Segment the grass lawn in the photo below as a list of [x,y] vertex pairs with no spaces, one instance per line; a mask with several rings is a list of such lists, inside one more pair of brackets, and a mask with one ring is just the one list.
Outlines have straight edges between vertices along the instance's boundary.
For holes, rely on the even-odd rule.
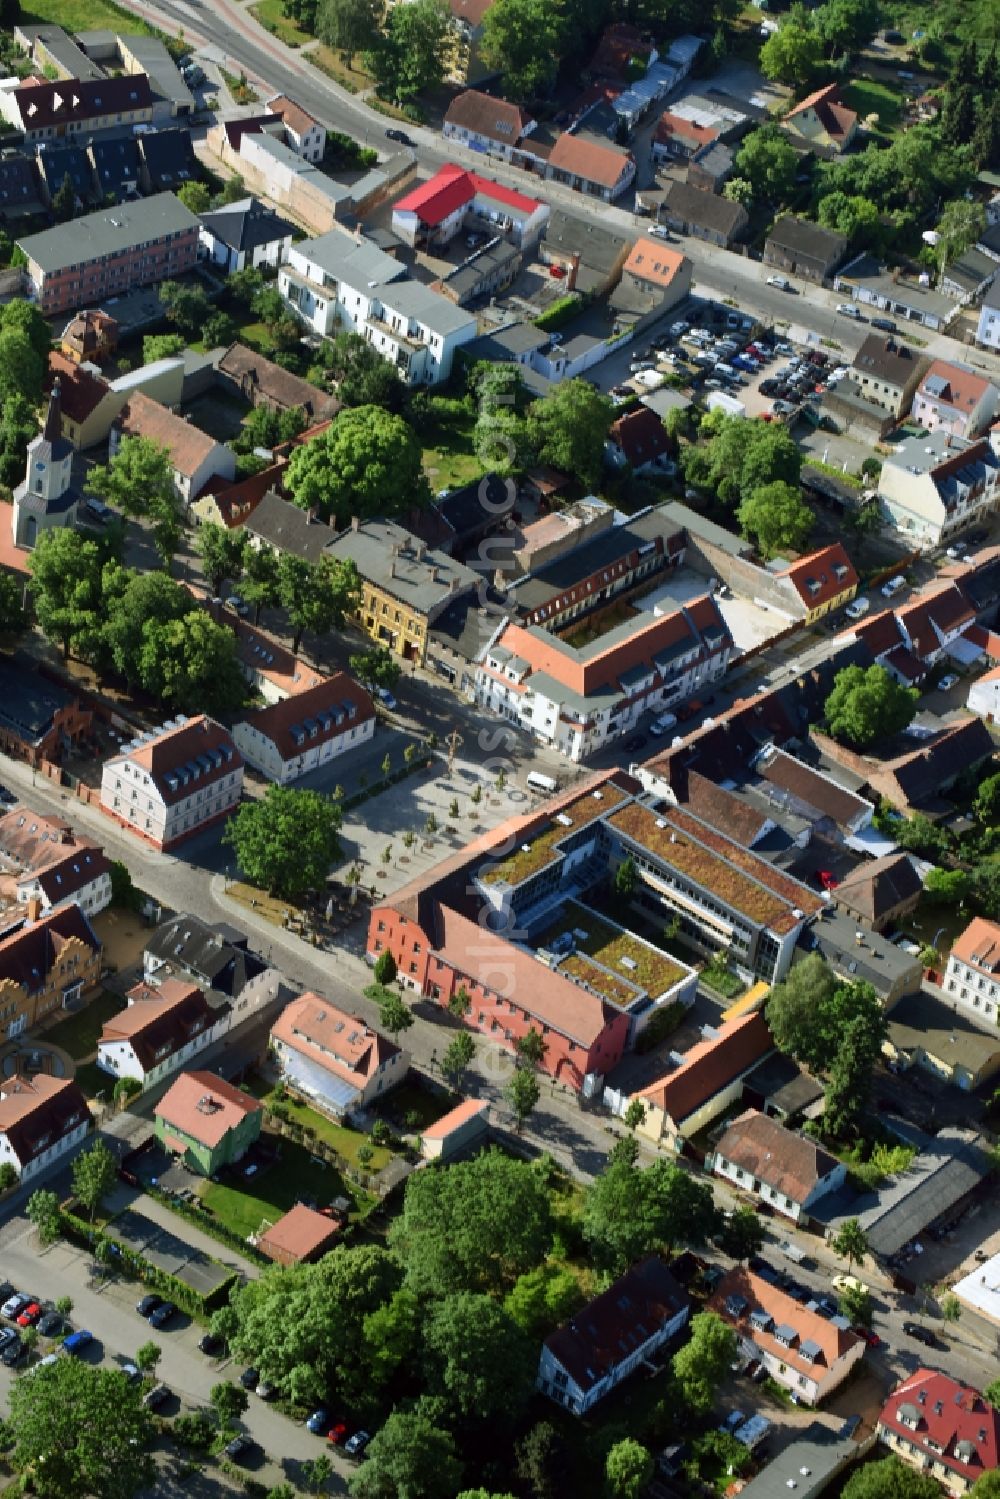
[[123,998],[108,991],[102,991],[82,1009],[66,1017],[44,1033],[45,1040],[62,1048],[77,1061],[96,1052],[98,1040],[105,1022],[124,1008]]
[[857,112],[863,122],[869,115],[878,115],[880,134],[891,134],[900,124],[902,96],[900,89],[881,81],[863,78],[849,84],[843,91],[845,105]]
[[[371,85],[372,79],[359,65],[359,60],[356,55],[352,68],[347,68],[343,54],[321,43],[308,54],[311,63],[336,81],[350,92],[354,93]],[[276,9],[281,7],[276,2]]]
[[30,4],[21,11],[20,25],[41,22],[58,25],[71,33],[83,30],[106,29],[116,32],[123,31],[147,35],[152,34],[153,28],[132,12],[103,0],[31,0]]
[[[367,1135],[339,1124],[299,1100],[286,1097],[281,1101],[288,1111],[289,1119],[304,1127],[314,1129],[317,1138],[333,1148],[354,1166],[358,1166],[357,1153],[360,1146],[368,1140]],[[391,1160],[391,1151],[383,1146],[372,1146],[372,1158],[364,1169],[370,1172],[378,1172]],[[286,1141],[282,1144],[287,1146],[290,1142]]]
[[299,47],[312,40],[312,36],[293,19],[285,15],[282,0],[260,0],[261,3],[251,6],[251,13],[261,24],[281,41],[291,47]]
[[276,1165],[247,1182],[206,1183],[200,1198],[218,1221],[243,1238],[258,1231],[265,1219],[272,1223],[292,1207],[301,1197],[312,1197],[323,1206],[339,1195],[352,1199],[354,1213],[364,1212],[370,1207],[371,1199],[351,1183],[345,1181],[332,1166],[315,1164],[307,1147],[286,1139],[281,1141],[281,1159]]
[[[414,1083],[405,1083],[387,1095],[381,1103],[379,1110],[386,1118],[397,1122],[400,1128],[409,1129],[414,1128],[419,1132],[436,1122],[455,1105],[456,1096],[437,1094]],[[416,1116],[416,1123],[411,1126],[405,1122],[409,1115]]]
[[423,424],[423,433],[426,444],[423,454],[423,470],[435,491],[445,488],[457,488],[475,480],[483,473],[483,468],[475,452],[473,437],[476,415],[464,405],[450,401],[435,403],[432,398],[429,418]]

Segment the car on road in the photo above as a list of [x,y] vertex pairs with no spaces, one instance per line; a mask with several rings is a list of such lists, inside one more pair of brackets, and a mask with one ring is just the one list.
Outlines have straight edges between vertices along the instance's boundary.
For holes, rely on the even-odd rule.
[[178,1311],[176,1305],[170,1301],[164,1301],[149,1314],[148,1321],[152,1327],[161,1328],[167,1325]]
[[903,1323],[903,1333],[926,1346],[934,1348],[938,1347],[938,1340],[932,1332],[920,1324],[908,1321]]
[[871,326],[876,330],[889,333],[895,333],[897,330],[897,324],[891,319],[882,317],[875,317],[871,319]]
[[680,338],[690,330],[691,324],[683,320],[679,320],[670,325],[669,332],[672,338]]
[[241,617],[245,617],[249,615],[250,611],[249,605],[238,595],[230,595],[226,600],[226,605]]
[[40,1319],[37,1324],[39,1334],[52,1338],[62,1332],[64,1325],[63,1316],[54,1310],[45,1313]]
[[959,541],[948,547],[946,551],[946,556],[952,560],[957,560],[963,556],[968,550],[968,544],[963,541]]
[[388,710],[393,711],[397,708],[397,701],[389,689],[379,686],[375,687],[375,694],[378,699]]
[[12,1367],[29,1352],[27,1346],[17,1333],[10,1330],[14,1334],[6,1342],[0,1352],[0,1360],[6,1367]]
[[0,1314],[11,1320],[16,1319],[26,1306],[32,1302],[32,1297],[19,1293],[14,1293],[0,1307]]
[[42,1315],[42,1308],[39,1302],[33,1301],[28,1303],[16,1318],[17,1324],[22,1327],[27,1327],[35,1325]]
[[227,1444],[224,1450],[227,1457],[234,1461],[244,1464],[248,1462],[261,1450],[257,1442],[247,1434],[240,1433]]
[[858,1336],[861,1337],[868,1346],[874,1348],[881,1346],[882,1340],[878,1334],[872,1329],[859,1325],[854,1325],[851,1330]]
[[652,236],[658,238],[668,241],[672,239],[670,232],[665,226],[657,224],[652,226],[649,231]]
[[345,1451],[347,1455],[361,1457],[371,1440],[371,1434],[362,1428],[349,1437],[345,1445]]
[[794,287],[791,281],[786,277],[775,274],[767,277],[766,285],[788,292],[794,291]]
[[856,620],[861,618],[870,610],[871,606],[870,600],[866,596],[862,595],[856,598],[846,607],[845,612],[846,617],[852,620]]
[[239,1377],[239,1382],[242,1387],[247,1390],[255,1390],[260,1381],[260,1375],[258,1369],[251,1367],[244,1370]]
[[959,678],[957,674],[953,673],[948,673],[940,679],[937,685],[939,691],[948,691],[958,684]]
[[906,586],[906,579],[901,575],[896,575],[882,585],[881,591],[884,597],[891,598]]
[[265,1401],[269,1401],[275,1397],[277,1390],[275,1386],[265,1381],[260,1381],[255,1388],[255,1392],[258,1397]]
[[221,1354],[225,1349],[225,1341],[221,1335],[207,1331],[198,1342],[199,1351],[208,1355]]
[[129,1383],[133,1384],[141,1381],[142,1377],[141,1371],[133,1361],[127,1360],[121,1364],[120,1368]]
[[840,1437],[845,1439],[853,1436],[862,1422],[862,1417],[858,1414],[847,1416],[844,1421],[839,1433]]
[[158,1308],[163,1304],[163,1298],[154,1294],[147,1294],[142,1297],[136,1305],[136,1311],[142,1316],[147,1318]]
[[655,737],[663,736],[675,727],[678,722],[678,717],[674,713],[668,712],[661,715],[652,722],[649,727],[649,732]]
[[836,308],[836,313],[841,316],[860,322],[865,321],[865,318],[858,308],[852,303],[838,304]]
[[412,146],[413,143],[410,137],[402,130],[396,127],[388,127],[385,132],[386,138],[388,139],[407,146]]

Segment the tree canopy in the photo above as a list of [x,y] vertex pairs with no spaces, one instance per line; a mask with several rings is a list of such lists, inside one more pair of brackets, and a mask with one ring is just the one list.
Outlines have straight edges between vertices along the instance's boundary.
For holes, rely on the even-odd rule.
[[390,7],[382,35],[368,57],[380,92],[397,102],[405,102],[441,84],[444,77],[451,38],[451,12],[446,0],[414,0],[407,5]]
[[491,1296],[469,1292],[458,1292],[430,1304],[423,1331],[423,1360],[431,1388],[444,1392],[451,1406],[468,1423],[510,1424],[523,1411],[532,1389],[537,1366],[537,1348],[520,1327]]
[[739,178],[750,183],[754,199],[775,203],[783,203],[792,193],[799,164],[798,155],[788,138],[776,123],[765,123],[748,133],[735,156],[735,169]]
[[813,953],[793,966],[785,980],[774,986],[767,1003],[767,1020],[777,1046],[814,1071],[827,1072],[833,1064],[851,1021],[861,1017],[868,1028],[878,1034],[880,1042],[885,1033],[885,1016],[878,996],[871,984],[860,982],[847,984],[839,980],[821,955]]
[[173,478],[173,462],[168,449],[143,436],[124,436],[107,465],[94,465],[87,478],[87,490],[128,517],[149,519],[155,548],[167,569],[178,546],[182,530],[179,509],[179,498]]
[[684,1401],[695,1415],[704,1416],[710,1411],[718,1388],[728,1375],[737,1350],[736,1332],[713,1311],[701,1311],[691,1319],[689,1340],[675,1354],[672,1361],[673,1374]]
[[244,803],[228,824],[223,840],[233,849],[239,867],[251,883],[291,901],[310,889],[323,890],[329,870],[340,854],[339,833],[342,817],[338,804],[318,792],[271,784],[262,799]]
[[421,445],[414,431],[403,418],[377,406],[361,406],[340,412],[336,420],[313,440],[298,447],[290,458],[284,481],[295,503],[344,528],[352,517],[390,516],[427,503],[431,494],[421,468]]
[[782,480],[778,480],[755,488],[737,509],[737,518],[744,535],[753,537],[760,555],[766,560],[788,550],[802,551],[814,527],[814,517],[799,488]]
[[793,487],[798,485],[802,463],[801,452],[784,426],[731,417],[719,411],[710,414],[702,423],[702,433],[709,437],[705,444],[688,446],[684,451],[685,475],[689,483],[713,490],[724,503],[734,504],[747,500],[757,491],[780,482]]
[[376,406],[398,415],[404,414],[408,400],[408,391],[394,366],[381,356],[366,339],[353,331],[341,330],[324,348],[325,361],[341,402],[348,407]]
[[596,1259],[614,1273],[621,1273],[642,1256],[655,1249],[683,1243],[695,1247],[705,1243],[719,1224],[711,1188],[671,1161],[659,1160],[643,1170],[627,1160],[615,1157],[586,1189],[582,1230]]
[[917,1472],[893,1454],[886,1458],[858,1467],[848,1478],[841,1492],[842,1499],[940,1499],[941,1489],[934,1477]]
[[[526,420],[527,440],[539,459],[591,486],[596,485],[601,473],[604,445],[614,414],[612,401],[583,379],[569,379],[560,382],[548,393],[528,408]],[[497,0],[487,13],[488,20],[505,0]]]
[[352,1499],[450,1499],[459,1489],[462,1467],[453,1435],[417,1409],[411,1412],[393,1411],[367,1447],[365,1463],[350,1477],[349,1488]]
[[564,21],[560,9],[545,0],[497,0],[486,12],[483,21],[480,52],[487,65],[503,74],[505,95],[521,101],[543,96],[554,80],[564,36]]
[[917,708],[918,694],[916,690],[899,685],[882,665],[876,664],[868,668],[852,665],[843,668],[835,675],[833,687],[824,705],[826,727],[835,738],[863,750],[877,741],[890,738],[907,727],[912,720]]

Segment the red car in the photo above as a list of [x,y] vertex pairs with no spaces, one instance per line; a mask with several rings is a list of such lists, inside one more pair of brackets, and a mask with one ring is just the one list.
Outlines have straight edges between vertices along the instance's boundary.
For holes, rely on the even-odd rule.
[[32,1326],[38,1321],[42,1314],[42,1308],[40,1304],[36,1302],[31,1302],[24,1309],[17,1318],[17,1324],[24,1327]]
[[822,889],[826,891],[831,891],[838,887],[840,882],[829,870],[817,870],[816,877]]
[[867,1345],[874,1348],[880,1346],[882,1341],[879,1335],[871,1329],[865,1328],[861,1326],[856,1326],[851,1329],[855,1334],[863,1338]]
[[338,1446],[343,1445],[347,1437],[348,1431],[347,1423],[339,1422],[328,1431],[327,1438],[330,1443]]

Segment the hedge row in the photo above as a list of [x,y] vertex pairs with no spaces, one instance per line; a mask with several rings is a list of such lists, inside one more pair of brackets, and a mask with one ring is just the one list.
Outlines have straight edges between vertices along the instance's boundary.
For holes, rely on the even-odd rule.
[[575,294],[570,294],[556,300],[537,317],[533,320],[536,327],[542,331],[558,329],[572,320],[579,313],[581,306],[581,299]]
[[263,1268],[273,1263],[242,1237],[217,1220],[203,1209],[196,1208],[156,1187],[150,1185],[145,1189],[150,1196],[159,1201],[167,1208],[228,1248],[235,1250]]
[[153,1265],[141,1255],[129,1249],[93,1225],[64,1209],[60,1209],[60,1228],[64,1237],[87,1248],[100,1263],[111,1264],[157,1291],[162,1292],[181,1309],[193,1317],[207,1318],[214,1311],[227,1304],[239,1277],[234,1273],[203,1297],[183,1281]]

